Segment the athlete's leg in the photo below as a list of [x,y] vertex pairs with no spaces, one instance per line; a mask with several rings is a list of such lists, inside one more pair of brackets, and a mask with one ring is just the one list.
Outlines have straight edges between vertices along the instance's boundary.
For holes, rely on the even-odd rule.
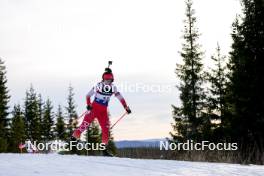
[[94,112],[93,110],[89,112],[85,115],[83,120],[81,124],[78,128],[74,130],[73,137],[78,138],[80,138],[81,133],[85,131],[94,119],[95,117]]
[[106,144],[107,146],[109,139],[109,118],[107,112],[107,110],[103,110],[105,111],[101,111],[97,118],[99,123],[101,127],[102,133],[102,143]]

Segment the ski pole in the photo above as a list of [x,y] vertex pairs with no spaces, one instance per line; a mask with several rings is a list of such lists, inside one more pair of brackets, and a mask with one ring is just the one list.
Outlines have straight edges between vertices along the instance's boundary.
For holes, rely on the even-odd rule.
[[77,121],[82,117],[89,111],[87,109],[84,113],[83,111],[83,114],[77,118]]
[[124,117],[127,113],[126,111],[112,126],[109,128],[111,129]]
[[87,110],[81,114],[76,120],[75,118],[73,122],[74,124],[77,120],[78,123],[78,120],[82,118],[84,115],[88,113],[88,110]]

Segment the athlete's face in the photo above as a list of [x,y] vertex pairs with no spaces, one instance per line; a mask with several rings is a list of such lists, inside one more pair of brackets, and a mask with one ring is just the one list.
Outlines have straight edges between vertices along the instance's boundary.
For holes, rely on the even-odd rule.
[[112,80],[104,80],[103,82],[108,85],[110,85],[112,82]]

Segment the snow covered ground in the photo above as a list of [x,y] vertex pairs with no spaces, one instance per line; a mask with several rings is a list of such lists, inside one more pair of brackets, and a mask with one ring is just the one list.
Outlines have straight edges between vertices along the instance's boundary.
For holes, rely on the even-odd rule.
[[171,161],[167,160],[146,160],[122,158],[90,157],[85,156],[49,154],[0,154],[0,176],[67,176],[123,176],[127,175],[132,176],[141,176],[145,175],[154,176],[237,176],[235,175],[244,176],[264,176],[264,166],[260,166],[252,165],[248,166],[235,164],[211,163],[195,162]]

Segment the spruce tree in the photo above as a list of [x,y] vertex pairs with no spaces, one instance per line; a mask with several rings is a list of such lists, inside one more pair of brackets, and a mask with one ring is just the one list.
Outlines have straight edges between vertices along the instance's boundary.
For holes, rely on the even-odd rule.
[[44,141],[49,141],[54,139],[54,132],[53,128],[54,122],[53,120],[54,116],[53,118],[53,113],[52,111],[53,107],[51,102],[50,99],[46,99],[48,100],[45,102],[43,113],[44,113],[43,116],[42,126],[43,130],[43,135],[42,133]]
[[26,139],[26,134],[25,123],[23,113],[20,107],[20,105],[15,105],[12,114],[12,121],[11,125],[10,140],[10,150],[8,151],[15,152],[20,152],[18,146],[20,143],[24,143]]
[[[232,139],[240,144],[240,148],[247,158],[250,152],[250,161],[254,156],[260,163],[261,159],[261,155],[258,155],[256,151],[263,154],[264,144],[264,105],[264,83],[264,58],[263,60],[264,52],[264,25],[263,21],[264,17],[264,4],[263,0],[242,0],[243,10],[243,15],[233,23],[234,30],[232,34],[233,41],[230,61],[229,63],[229,67],[231,71],[230,80],[230,87],[229,85],[230,95],[229,99],[233,109],[233,115],[230,120],[232,133],[231,132]],[[247,150],[255,148],[254,152]]]
[[217,111],[220,119],[224,115],[225,109],[225,99],[224,101],[225,96],[226,92],[225,94],[226,89],[227,79],[226,75],[227,71],[226,63],[225,61],[226,57],[221,54],[221,50],[219,44],[217,44],[216,52],[217,53],[210,58],[215,62],[215,64],[214,68],[211,68],[207,78],[210,83],[209,93],[211,95],[209,100],[211,104],[211,108]]
[[38,115],[38,119],[40,119],[41,125],[40,129],[41,139],[43,139],[44,130],[45,130],[42,124],[43,122],[43,113],[44,115],[43,108],[44,104],[41,94],[38,94],[37,99],[38,113],[37,111]]
[[[85,136],[86,143],[87,142],[91,144],[91,145],[100,144],[101,140],[101,135],[98,123],[95,121],[93,121],[89,126],[86,131]],[[91,150],[90,152],[89,150],[89,155],[95,155],[100,153],[97,151]]]
[[37,141],[41,141],[41,120],[39,114],[38,104],[38,100],[34,89],[32,85],[31,86],[29,90],[30,91],[26,91],[25,106],[24,112],[27,135],[27,138],[31,140]]
[[56,117],[57,115],[57,120],[55,129],[56,133],[56,139],[64,141],[67,139],[66,132],[65,124],[62,110],[61,106],[59,104],[58,108],[57,113]]
[[4,152],[7,150],[8,144],[8,140],[9,132],[8,125],[9,121],[8,117],[9,113],[8,111],[9,107],[8,104],[10,97],[8,94],[8,92],[9,92],[7,87],[6,68],[1,58],[0,59],[0,152]]
[[68,91],[69,89],[69,92],[67,100],[66,115],[68,119],[67,136],[69,138],[70,138],[74,130],[77,126],[77,120],[78,116],[76,110],[76,106],[74,100],[74,95],[73,88],[70,84]]
[[[109,121],[109,141],[107,147],[107,148],[110,152],[111,153],[114,155],[116,155],[117,151],[116,145],[115,145],[113,133],[111,128],[111,124]],[[109,119],[111,115],[109,111],[108,113]]]
[[192,0],[186,0],[186,18],[184,21],[184,34],[183,36],[184,42],[182,45],[182,50],[180,53],[183,60],[183,64],[177,64],[176,73],[178,77],[181,81],[178,87],[180,91],[180,98],[182,103],[182,107],[177,107],[173,106],[173,116],[175,123],[173,126],[174,131],[171,134],[174,140],[178,140],[191,139],[198,140],[200,137],[200,127],[202,115],[203,100],[204,96],[202,86],[203,81],[202,68],[202,62],[201,62],[203,54],[201,50],[198,42],[199,34],[198,30],[196,26],[197,20],[195,16],[195,12],[192,6]]
[[[221,54],[221,50],[219,45],[217,42],[216,54],[212,56],[211,57],[211,58],[214,63],[214,64],[213,68],[210,68],[210,71],[206,73],[206,77],[208,82],[209,82],[208,94],[207,98],[208,106],[207,111],[208,122],[209,123],[204,125],[204,129],[206,129],[206,126],[209,127],[209,132],[207,129],[207,132],[212,133],[212,128],[213,126],[215,130],[214,132],[214,136],[215,140],[218,140],[223,137],[223,131],[227,124],[226,121],[225,115],[227,112],[226,96],[227,86],[227,73],[226,60],[225,62],[226,57]],[[212,120],[216,120],[215,123],[212,123]],[[205,131],[202,133],[206,133]],[[207,134],[202,134],[205,135]]]
[[115,144],[112,130],[110,128],[109,135],[109,141],[107,147],[111,154],[112,153],[114,155],[118,154],[117,153],[117,149]]

